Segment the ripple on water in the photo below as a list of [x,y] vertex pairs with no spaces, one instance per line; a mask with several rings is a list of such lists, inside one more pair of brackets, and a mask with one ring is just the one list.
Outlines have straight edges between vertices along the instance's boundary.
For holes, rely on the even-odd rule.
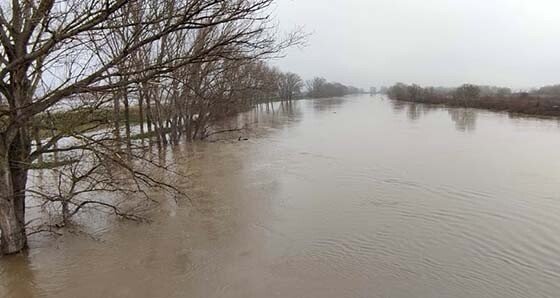
[[248,298],[267,297],[363,297],[422,298],[443,297],[528,298],[557,298],[560,291],[560,190],[557,185],[560,162],[556,162],[560,145],[560,130],[535,121],[510,123],[509,118],[490,113],[478,115],[476,129],[465,133],[457,131],[445,108],[428,110],[409,119],[408,104],[392,106],[390,102],[367,96],[336,100],[295,102],[291,113],[278,108],[275,112],[257,111],[249,119],[262,121],[258,135],[247,142],[226,142],[192,145],[195,151],[183,158],[179,152],[173,152],[189,178],[185,183],[193,196],[188,207],[169,206],[176,212],[158,212],[153,225],[109,224],[111,228],[98,232],[105,241],[98,242],[71,236],[59,241],[41,243],[24,262],[0,260],[0,295],[18,293],[20,297],[34,297],[22,285],[33,285],[40,297],[139,297]]

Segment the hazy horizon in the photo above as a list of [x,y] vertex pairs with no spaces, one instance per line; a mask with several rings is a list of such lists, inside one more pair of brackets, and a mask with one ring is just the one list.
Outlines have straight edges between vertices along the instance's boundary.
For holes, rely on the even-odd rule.
[[424,1],[404,0],[334,0],[329,2],[316,0],[280,0],[274,9],[283,30],[289,30],[300,26],[311,35],[306,48],[287,51],[286,57],[273,62],[283,70],[296,72],[306,79],[318,76],[363,88],[387,85],[400,82],[439,86],[455,86],[464,83],[505,86],[517,89],[523,89],[559,83],[560,63],[560,19],[555,15],[560,9],[560,2],[549,0],[502,0],[490,1],[428,0]]

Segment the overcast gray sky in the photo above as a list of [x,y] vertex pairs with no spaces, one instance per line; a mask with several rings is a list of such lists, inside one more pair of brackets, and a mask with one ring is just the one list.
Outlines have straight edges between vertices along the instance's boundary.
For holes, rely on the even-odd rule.
[[452,86],[467,83],[499,85],[521,88],[560,83],[560,0],[279,0],[275,9],[282,29],[287,30],[302,25],[311,35],[307,48],[289,50],[286,58],[273,62],[284,70],[298,73],[306,79],[316,76],[322,76],[330,80],[363,87],[386,85],[399,81],[424,85]]

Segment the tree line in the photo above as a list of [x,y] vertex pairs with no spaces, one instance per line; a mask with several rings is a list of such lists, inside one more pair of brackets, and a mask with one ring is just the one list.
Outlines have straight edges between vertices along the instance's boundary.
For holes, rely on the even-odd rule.
[[339,97],[352,94],[364,93],[364,91],[358,88],[351,86],[347,86],[340,83],[334,82],[328,82],[325,78],[317,77],[306,82],[307,92],[306,96],[313,98]]
[[[133,217],[95,193],[111,194],[116,193],[146,195],[146,189],[157,187],[174,191],[173,185],[156,179],[146,172],[148,167],[166,169],[150,153],[143,139],[158,146],[177,143],[181,139],[191,140],[204,138],[212,122],[246,109],[260,102],[279,97],[290,101],[304,84],[291,73],[282,73],[267,64],[266,60],[280,56],[284,49],[301,43],[305,36],[297,31],[280,35],[270,13],[274,0],[26,0],[22,1],[3,1],[0,6],[0,253],[5,254],[16,253],[27,247],[28,223],[26,219],[26,199],[33,198],[57,207],[63,225],[88,206],[102,207],[123,217]],[[49,171],[58,181],[52,185],[27,185],[30,171]]]
[[416,84],[410,84],[398,83],[390,87],[382,89],[391,99],[432,104],[443,104],[451,106],[478,108],[500,111],[533,115],[560,116],[560,86],[549,86],[536,89],[529,91],[513,92],[510,88],[491,86],[482,86],[471,84],[464,84],[458,87],[451,88],[445,87],[422,87]]

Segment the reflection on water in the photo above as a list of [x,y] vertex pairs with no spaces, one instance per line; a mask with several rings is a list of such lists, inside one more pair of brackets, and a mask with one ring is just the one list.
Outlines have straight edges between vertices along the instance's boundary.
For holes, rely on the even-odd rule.
[[95,218],[90,219],[94,225],[102,226],[94,239],[81,234],[69,234],[55,239],[32,237],[30,254],[0,259],[0,297],[193,297],[197,298],[230,297],[394,297],[399,298],[466,297],[557,297],[560,287],[560,162],[557,151],[560,146],[560,129],[556,121],[528,118],[511,119],[508,115],[469,109],[454,109],[391,101],[379,96],[364,95],[341,99],[311,100],[265,105],[235,118],[229,126],[240,127],[250,123],[251,130],[240,132],[248,141],[217,139],[211,142],[182,145],[161,153],[161,157],[185,176],[180,185],[189,191],[190,201],[162,200],[162,204],[152,215],[153,224],[140,224]]
[[447,110],[447,111],[457,130],[463,132],[467,132],[474,131],[476,128],[477,115],[482,111],[468,108],[448,108],[425,104],[420,104],[412,102],[408,102],[392,100],[391,103],[393,109],[396,114],[405,111],[409,120],[414,121],[420,120],[423,117],[434,111],[443,110]]
[[453,109],[449,109],[449,114],[454,122],[457,129],[464,132],[473,131],[476,129],[477,111],[467,108],[457,108]]
[[408,106],[415,104],[414,103],[402,101],[395,100],[391,100],[390,102],[392,107],[396,114],[397,113],[404,111]]
[[330,112],[335,111],[338,109],[347,102],[348,99],[340,98],[325,98],[327,99],[316,100],[318,101],[313,101],[313,106],[314,110],[321,112],[325,112],[323,111]]

